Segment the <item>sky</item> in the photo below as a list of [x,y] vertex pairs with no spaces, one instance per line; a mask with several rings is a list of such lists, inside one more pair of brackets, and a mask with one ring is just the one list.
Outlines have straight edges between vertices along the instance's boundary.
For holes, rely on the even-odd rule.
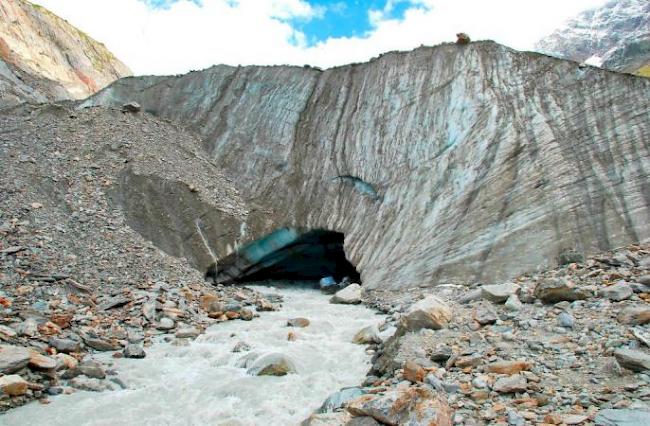
[[367,60],[387,51],[412,49],[421,45],[432,45],[455,40],[455,33],[467,32],[473,40],[491,39],[519,50],[532,50],[536,41],[552,32],[581,11],[603,5],[605,0],[287,0],[31,0],[45,7],[104,44],[137,75],[150,74],[177,74],[206,68],[215,64],[244,65],[307,64],[324,68]]

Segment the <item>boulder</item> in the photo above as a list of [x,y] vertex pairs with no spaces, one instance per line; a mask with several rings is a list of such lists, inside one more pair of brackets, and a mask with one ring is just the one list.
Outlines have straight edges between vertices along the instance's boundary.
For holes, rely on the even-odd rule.
[[358,344],[372,344],[374,343],[378,344],[382,342],[379,334],[380,334],[378,327],[376,325],[372,325],[364,328],[357,332],[353,338],[353,343]]
[[251,350],[251,346],[247,343],[243,341],[240,341],[233,347],[232,352],[235,353],[242,352],[246,352]]
[[625,308],[620,311],[617,317],[618,321],[624,324],[631,325],[642,325],[650,323],[650,307],[638,305],[639,306],[629,306]]
[[498,319],[497,313],[491,305],[487,303],[483,302],[477,305],[473,311],[472,317],[478,324],[483,325],[494,324]]
[[185,328],[181,328],[176,331],[175,336],[177,338],[195,338],[199,336],[201,331],[197,328],[193,327],[187,327]]
[[57,363],[56,359],[46,356],[34,351],[30,351],[30,360],[28,365],[32,368],[48,370],[54,369],[57,367]]
[[49,341],[49,345],[55,348],[59,352],[65,353],[78,352],[82,351],[81,343],[74,340],[69,339],[57,338],[51,338]]
[[619,364],[623,367],[636,372],[641,372],[650,370],[650,355],[638,350],[626,349],[622,348],[614,351],[614,355]]
[[451,319],[452,313],[450,307],[443,301],[435,296],[431,295],[413,304],[400,319],[400,326],[407,331],[416,331],[422,329],[440,329],[446,326]]
[[290,373],[296,373],[297,371],[295,364],[289,356],[279,353],[272,353],[261,357],[254,361],[252,365],[248,370],[248,374],[260,376],[266,375],[275,376],[283,376]]
[[336,292],[334,296],[330,299],[330,303],[339,304],[357,304],[361,303],[361,286],[358,284],[352,284],[347,287],[343,289]]
[[545,280],[537,285],[534,292],[534,296],[546,303],[555,303],[563,301],[570,301],[583,300],[590,296],[589,292],[584,289],[581,289],[575,286],[573,282],[565,278],[551,278]]
[[2,392],[10,396],[18,396],[23,395],[28,391],[29,383],[23,379],[20,375],[7,375],[0,378],[0,388]]
[[28,349],[21,347],[9,345],[0,345],[0,373],[5,374],[9,374],[17,371],[27,366],[31,358],[31,354]]
[[142,106],[138,103],[134,101],[130,102],[129,102],[122,105],[122,110],[123,112],[132,113],[136,113],[140,111]]
[[57,361],[57,365],[56,370],[66,369],[75,369],[78,365],[78,360],[70,355],[62,353],[60,353],[53,356],[53,358]]
[[91,336],[84,336],[83,339],[85,344],[89,347],[98,351],[114,351],[120,348],[120,345],[116,342],[111,341],[97,337]]
[[512,312],[516,312],[520,310],[521,309],[523,305],[519,298],[516,294],[511,294],[508,298],[505,303],[505,307],[508,311]]
[[511,283],[505,283],[501,284],[485,285],[481,287],[481,292],[482,298],[490,301],[496,303],[505,303],[511,295],[515,295],[519,292],[520,288],[519,284]]
[[102,379],[106,378],[106,374],[103,368],[99,363],[92,361],[88,361],[81,363],[78,367],[79,372],[84,375],[91,378]]
[[287,326],[294,327],[304,328],[310,325],[310,321],[306,318],[292,318],[287,321]]
[[422,367],[413,361],[409,360],[405,362],[403,369],[403,375],[404,379],[409,381],[413,383],[419,383],[423,382],[426,375],[426,372],[423,367]]
[[165,331],[173,329],[175,326],[175,324],[173,320],[169,318],[163,317],[165,318],[161,318],[159,322],[156,326],[157,329]]
[[364,416],[371,417],[382,424],[391,425],[425,425],[452,426],[452,412],[445,398],[427,388],[423,387],[401,387],[390,389],[382,394],[367,394],[348,402],[347,409],[353,416]]

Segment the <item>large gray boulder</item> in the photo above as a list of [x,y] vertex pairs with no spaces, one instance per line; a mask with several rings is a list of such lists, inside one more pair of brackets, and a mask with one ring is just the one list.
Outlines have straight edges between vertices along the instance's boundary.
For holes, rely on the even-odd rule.
[[0,345],[0,373],[5,374],[10,374],[19,370],[27,366],[30,361],[31,357],[30,351],[26,348],[10,345]]
[[451,308],[442,300],[435,296],[430,295],[412,305],[400,319],[400,324],[402,328],[408,331],[416,331],[422,329],[440,329],[446,326],[451,319],[452,315]]
[[336,292],[334,296],[330,300],[331,303],[338,304],[357,304],[361,303],[361,286],[355,283],[350,285],[343,289]]

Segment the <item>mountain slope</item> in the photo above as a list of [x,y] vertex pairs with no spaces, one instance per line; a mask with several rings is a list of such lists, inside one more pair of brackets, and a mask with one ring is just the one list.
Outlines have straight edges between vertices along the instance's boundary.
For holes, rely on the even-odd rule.
[[130,70],[110,53],[105,47],[44,8],[22,0],[1,0],[0,5],[0,93],[0,104],[12,104],[22,100],[40,101],[58,99],[83,99],[117,79],[131,74]]
[[617,0],[609,2],[601,8],[586,11],[568,22],[565,27],[560,29],[537,43],[536,49],[541,52],[581,62],[587,61],[592,64],[611,70],[647,75],[647,69],[650,65],[650,3],[646,0]]
[[[198,133],[216,166],[233,181],[251,212],[237,228],[223,228],[213,247],[220,269],[233,265],[232,248],[262,237],[282,227],[332,230],[344,233],[346,254],[359,269],[367,287],[406,288],[452,282],[496,281],[555,262],[559,252],[570,247],[589,253],[650,238],[650,120],[650,80],[601,70],[542,55],[517,52],[489,41],[462,46],[449,44],[402,53],[389,53],[368,63],[340,67],[323,71],[293,67],[239,67],[219,66],[178,77],[142,77],[121,79],[86,101],[85,105],[119,106],[128,101],[136,101],[152,114],[181,123]],[[137,203],[126,207],[130,225],[155,242],[161,237],[150,229],[155,217],[147,218]],[[193,251],[199,268],[207,268],[210,255]],[[191,247],[163,245],[170,254],[193,252]],[[170,197],[168,209],[181,211]]]

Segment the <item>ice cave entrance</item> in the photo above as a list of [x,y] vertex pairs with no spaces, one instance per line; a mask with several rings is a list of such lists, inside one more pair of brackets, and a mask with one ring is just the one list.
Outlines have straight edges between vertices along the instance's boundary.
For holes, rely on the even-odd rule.
[[206,274],[206,279],[212,280],[216,283],[231,284],[267,281],[317,281],[325,277],[333,277],[338,283],[347,276],[353,282],[360,283],[360,275],[347,258],[344,251],[344,234],[322,229],[287,228],[279,229],[261,238],[245,244],[236,251],[209,268]]

